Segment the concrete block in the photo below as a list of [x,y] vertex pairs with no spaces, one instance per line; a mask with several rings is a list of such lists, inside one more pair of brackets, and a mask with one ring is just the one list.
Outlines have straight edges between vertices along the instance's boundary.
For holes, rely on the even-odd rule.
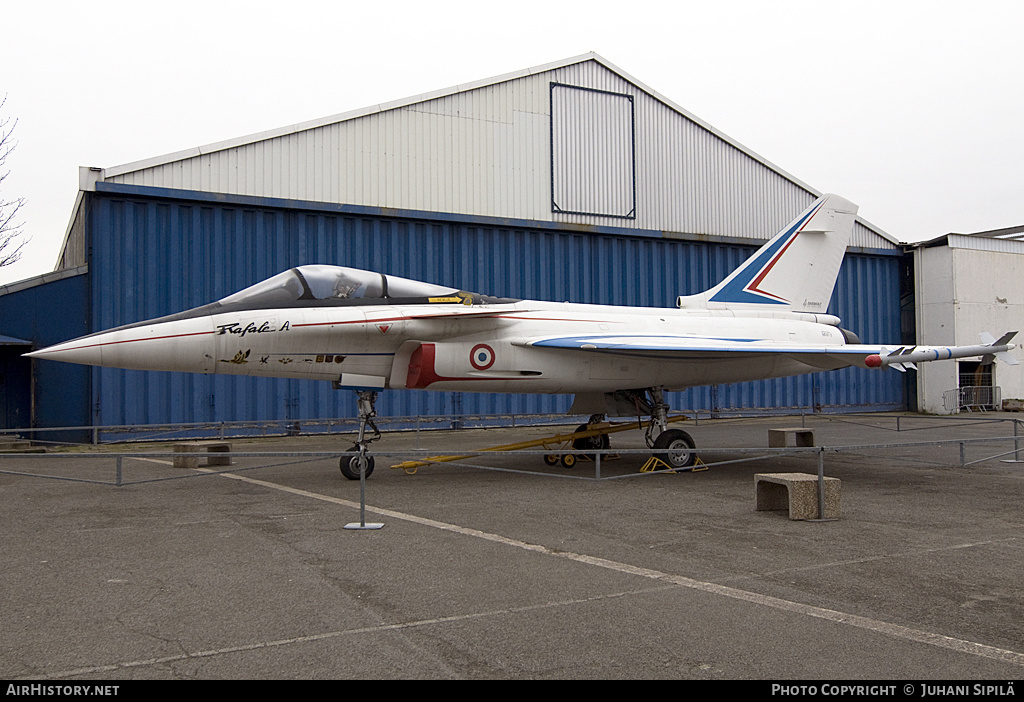
[[[802,473],[770,473],[755,475],[755,507],[757,511],[788,510],[790,519],[797,520],[818,519],[818,475]],[[825,492],[824,519],[839,519],[841,511],[841,480],[837,478],[824,477]]]
[[814,432],[812,429],[802,428],[781,428],[768,430],[768,444],[769,448],[783,448],[787,447],[787,440],[789,435],[794,435],[795,446],[800,447],[812,447],[815,445],[814,440]]
[[205,466],[226,466],[231,465],[230,449],[230,443],[215,441],[208,441],[204,442],[188,442],[176,443],[173,448],[173,453],[192,454],[188,455],[175,456],[173,460],[174,468],[195,469],[199,467],[199,456],[194,454],[207,453]]

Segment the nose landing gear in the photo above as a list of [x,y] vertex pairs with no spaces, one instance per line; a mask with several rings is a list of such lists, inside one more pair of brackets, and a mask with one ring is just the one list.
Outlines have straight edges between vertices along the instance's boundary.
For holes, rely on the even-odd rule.
[[[371,419],[376,416],[375,407],[377,392],[371,391],[357,391],[359,416],[360,423],[358,439],[355,445],[341,457],[339,464],[340,471],[347,478],[351,480],[359,480],[361,476],[369,477],[374,469],[374,458],[367,453],[369,444],[381,438],[380,431]],[[368,439],[365,432],[369,426],[373,433]]]

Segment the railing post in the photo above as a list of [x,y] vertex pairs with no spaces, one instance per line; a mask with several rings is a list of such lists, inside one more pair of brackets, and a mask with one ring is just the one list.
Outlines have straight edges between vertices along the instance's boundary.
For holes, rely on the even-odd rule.
[[1021,420],[1015,418],[1009,421],[1013,421],[1014,447],[1014,455],[1013,459],[1004,459],[1003,462],[1008,463],[1024,463],[1021,459],[1020,452],[1021,452],[1020,441],[1019,428]]
[[819,446],[818,453],[818,520],[825,520],[825,497],[824,474],[824,448]]

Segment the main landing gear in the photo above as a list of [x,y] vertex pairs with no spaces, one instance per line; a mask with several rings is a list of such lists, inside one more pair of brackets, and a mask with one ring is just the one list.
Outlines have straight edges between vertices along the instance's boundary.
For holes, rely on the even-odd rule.
[[671,468],[677,470],[691,470],[696,462],[695,442],[687,432],[676,429],[667,429],[669,405],[664,401],[664,388],[647,388],[647,393],[650,397],[649,401],[641,395],[635,395],[638,408],[644,410],[651,418],[646,435],[646,442],[653,450],[653,456]]
[[[673,471],[687,471],[693,468],[697,460],[694,440],[686,431],[668,428],[669,420],[668,416],[669,406],[664,399],[664,388],[658,387],[624,393],[632,401],[639,415],[647,415],[651,417],[646,433],[646,443],[653,451],[654,459]],[[374,422],[377,393],[373,391],[357,391],[360,424],[357,443],[341,457],[339,468],[342,474],[351,481],[372,475],[375,460],[368,453],[368,446],[382,436]],[[573,438],[570,445],[574,450],[606,451],[610,444],[608,433],[628,429],[621,425],[597,429],[593,426],[604,421],[604,415],[593,415],[587,423],[578,427],[576,433],[595,430],[603,432],[592,436]],[[561,461],[566,468],[575,466],[577,454],[552,454],[545,455],[545,461],[551,466]],[[505,450],[542,445],[547,447],[551,440],[543,439],[498,448]],[[462,456],[434,457],[431,462],[442,460],[456,460]],[[426,465],[410,461],[410,465]],[[592,454],[581,454],[592,459]],[[373,432],[367,436],[367,429]]]
[[[358,439],[355,445],[341,457],[339,466],[342,474],[350,480],[359,480],[362,475],[367,478],[371,475],[374,469],[374,458],[367,453],[369,444],[381,438],[381,433],[372,420],[376,415],[375,408],[375,402],[377,398],[377,392],[371,391],[357,391],[359,418],[360,422]],[[368,438],[365,430],[369,427],[373,431],[372,435]]]
[[[669,420],[668,413],[670,408],[664,398],[664,388],[657,387],[616,393],[619,400],[624,399],[632,403],[637,415],[648,415],[650,419],[646,432],[646,443],[652,450],[653,457],[642,470],[655,470],[659,468],[680,471],[692,470],[697,462],[695,443],[687,432],[668,428]],[[605,422],[605,415],[592,415],[587,423],[576,428],[575,432],[601,431],[602,433],[590,436],[576,438],[571,441],[571,448],[577,450],[607,451],[610,444],[608,434],[627,428],[620,425],[612,427]],[[551,453],[544,456],[545,463],[554,466],[560,462],[566,468],[574,467],[579,458],[594,460],[593,454],[567,454]]]

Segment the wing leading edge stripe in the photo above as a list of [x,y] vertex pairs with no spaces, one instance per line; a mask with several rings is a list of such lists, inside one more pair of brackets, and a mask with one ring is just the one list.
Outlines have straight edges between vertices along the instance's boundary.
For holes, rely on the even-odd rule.
[[642,351],[674,351],[690,353],[752,353],[797,354],[847,354],[854,355],[871,353],[871,349],[853,348],[844,345],[826,346],[796,346],[756,345],[762,340],[720,340],[728,343],[720,344],[662,344],[650,343],[640,344],[612,341],[605,337],[598,338],[576,337],[545,339],[528,342],[530,346],[572,349],[588,351],[605,350],[617,350],[633,352]]

